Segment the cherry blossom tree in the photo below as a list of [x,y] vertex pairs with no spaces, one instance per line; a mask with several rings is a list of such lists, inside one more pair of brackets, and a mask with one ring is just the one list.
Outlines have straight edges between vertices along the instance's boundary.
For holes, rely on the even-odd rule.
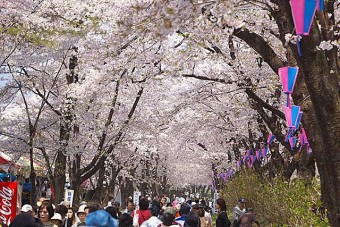
[[[57,0],[34,3],[22,0],[4,2],[5,13],[0,16],[5,21],[1,29],[3,55],[0,62],[15,69],[24,66],[29,75],[42,71],[54,76],[62,62],[64,66],[60,74],[66,78],[58,78],[57,84],[48,100],[41,92],[46,83],[54,83],[52,78],[41,83],[31,82],[31,90],[44,101],[53,115],[59,117],[59,125],[42,130],[43,139],[38,142],[58,155],[56,164],[59,177],[58,200],[61,194],[66,169],[71,172],[76,191],[79,184],[99,171],[107,171],[99,168],[110,155],[111,161],[106,163],[116,163],[116,171],[122,165],[121,176],[127,176],[131,170],[137,179],[141,169],[127,168],[122,164],[131,153],[136,164],[140,161],[141,152],[152,151],[157,154],[159,162],[166,161],[169,182],[174,185],[193,184],[209,184],[211,175],[211,165],[215,162],[235,167],[239,149],[259,146],[270,130],[283,146],[272,149],[272,155],[283,158],[284,137],[282,127],[283,119],[279,104],[284,102],[278,91],[280,84],[276,75],[279,67],[296,64],[301,69],[293,97],[294,103],[300,105],[304,113],[302,123],[309,137],[314,156],[307,156],[304,152],[300,157],[310,170],[306,175],[313,175],[313,157],[315,156],[322,184],[322,199],[330,213],[331,226],[337,226],[340,206],[338,181],[340,172],[338,160],[339,140],[338,46],[339,24],[339,4],[333,1],[325,1],[325,11],[317,13],[310,36],[302,37],[302,58],[298,55],[295,44],[294,25],[288,0],[208,1],[161,0],[157,1],[106,1],[96,0],[66,3]],[[184,168],[181,158],[189,164]],[[202,174],[195,174],[199,167]],[[67,56],[66,60],[60,60],[62,56]],[[60,165],[66,161],[68,167]],[[50,154],[46,153],[47,161]]]
[[[338,85],[338,24],[339,10],[338,3],[333,1],[325,1],[325,8],[324,12],[318,12],[312,26],[311,35],[302,38],[302,57],[298,56],[293,34],[294,28],[289,1],[230,1],[224,3],[220,2],[159,1],[155,3],[146,1],[136,4],[136,16],[128,21],[130,27],[137,29],[152,31],[150,35],[159,35],[166,34],[170,31],[177,31],[191,38],[193,42],[204,41],[201,45],[214,53],[221,55],[230,55],[231,59],[237,57],[239,49],[235,48],[233,41],[237,39],[257,53],[260,58],[276,73],[280,67],[287,65],[297,65],[300,69],[300,76],[297,82],[293,96],[294,102],[301,105],[304,112],[303,123],[309,136],[320,174],[322,187],[322,199],[330,213],[330,221],[333,227],[339,225],[339,202],[337,194],[340,191],[338,187],[339,171],[337,160],[339,146],[338,133],[339,117],[338,106],[339,100]],[[252,76],[259,73],[255,68],[247,67],[246,73]],[[152,22],[157,21],[157,25]]]

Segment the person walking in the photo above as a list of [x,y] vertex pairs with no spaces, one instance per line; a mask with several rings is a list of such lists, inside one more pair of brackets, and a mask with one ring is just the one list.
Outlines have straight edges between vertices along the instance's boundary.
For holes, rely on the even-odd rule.
[[244,198],[239,198],[238,200],[238,204],[234,207],[233,211],[233,215],[234,223],[233,221],[234,227],[239,227],[239,223],[238,221],[241,216],[245,213],[246,202]]
[[229,227],[231,226],[231,222],[228,217],[226,211],[227,211],[226,206],[225,200],[221,198],[220,198],[216,200],[216,208],[218,212],[218,216],[216,220],[216,227]]
[[160,212],[161,206],[160,208],[160,203],[158,201],[154,200],[152,203],[150,210],[151,214],[151,217],[147,220],[143,222],[140,226],[141,227],[157,227],[163,222],[157,218]]
[[151,213],[149,209],[149,202],[147,198],[144,197],[140,199],[139,204],[139,210],[135,210],[135,211],[131,213],[131,217],[134,218],[135,213],[138,214],[138,225],[140,226],[143,222],[147,220],[151,217]]

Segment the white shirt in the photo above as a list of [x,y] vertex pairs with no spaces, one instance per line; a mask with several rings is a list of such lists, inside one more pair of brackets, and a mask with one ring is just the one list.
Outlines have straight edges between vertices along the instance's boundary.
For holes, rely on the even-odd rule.
[[153,216],[151,217],[147,220],[142,223],[140,227],[157,227],[163,222],[161,221],[157,218],[158,217]]
[[235,206],[233,212],[233,216],[234,220],[238,220],[240,216],[241,216],[245,213],[245,209],[241,210],[239,206],[237,206],[239,205]]
[[212,226],[212,218],[210,213],[205,211],[204,218],[205,216],[206,220],[208,220],[209,227],[210,226]]

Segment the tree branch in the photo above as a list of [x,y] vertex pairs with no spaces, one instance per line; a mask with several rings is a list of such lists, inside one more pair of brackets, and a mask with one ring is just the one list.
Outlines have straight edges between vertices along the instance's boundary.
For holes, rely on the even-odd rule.
[[143,86],[138,92],[132,107],[126,119],[121,126],[117,134],[114,139],[113,143],[109,146],[107,150],[96,155],[99,156],[95,159],[98,161],[91,161],[91,163],[82,169],[81,168],[79,174],[80,172],[81,182],[82,182],[90,177],[98,171],[100,167],[99,163],[101,163],[101,161],[105,160],[108,155],[110,155],[115,148],[119,142],[125,130],[125,129],[128,125],[134,113],[135,112],[143,92]]
[[203,76],[199,76],[192,74],[182,74],[183,77],[191,78],[195,78],[196,79],[209,81],[218,82],[226,84],[232,84],[238,82],[236,81],[228,80],[216,78],[211,78]]
[[282,119],[285,120],[285,116],[284,113],[275,108],[264,101],[259,97],[250,89],[246,88],[248,89],[245,89],[245,92],[248,96],[250,98],[254,101],[259,105],[264,108],[265,108]]
[[52,172],[51,165],[49,160],[49,156],[47,155],[45,147],[34,147],[38,149],[42,152],[42,153],[47,165],[48,171],[49,176],[50,176],[52,181],[54,181],[54,176]]
[[261,36],[255,33],[250,32],[248,29],[244,28],[237,28],[239,29],[235,29],[233,35],[243,40],[244,41],[252,48],[263,57],[264,61],[267,62],[274,72],[278,72],[279,68],[284,66],[287,63],[282,61],[270,46]]
[[10,52],[3,60],[0,65],[1,68],[5,63],[8,58],[12,55],[19,45],[20,44],[19,41],[16,45]]
[[23,142],[28,145],[30,144],[25,140],[22,138],[18,137],[13,134],[7,132],[1,131],[0,130],[0,135],[15,139],[16,139]]

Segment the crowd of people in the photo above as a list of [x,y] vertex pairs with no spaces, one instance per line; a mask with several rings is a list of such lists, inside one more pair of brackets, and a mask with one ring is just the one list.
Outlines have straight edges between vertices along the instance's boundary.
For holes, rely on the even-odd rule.
[[[186,200],[179,197],[172,201],[165,195],[162,198],[156,197],[152,200],[148,197],[141,197],[137,208],[131,198],[129,198],[125,205],[125,210],[121,209],[120,203],[110,200],[107,206],[103,208],[96,204],[88,204],[84,201],[79,204],[79,208],[76,211],[67,204],[62,203],[56,206],[51,203],[51,201],[42,199],[37,203],[37,209],[28,204],[23,205],[20,212],[12,222],[9,227],[77,227],[85,226],[90,227],[212,227],[212,219],[211,210],[205,200]],[[239,199],[238,204],[233,211],[233,224],[228,217],[226,204],[224,200],[220,198],[215,202],[218,215],[216,222],[216,227],[226,227],[230,226],[239,227],[245,227],[252,226],[253,223],[259,224],[251,209],[245,209],[245,199]]]

